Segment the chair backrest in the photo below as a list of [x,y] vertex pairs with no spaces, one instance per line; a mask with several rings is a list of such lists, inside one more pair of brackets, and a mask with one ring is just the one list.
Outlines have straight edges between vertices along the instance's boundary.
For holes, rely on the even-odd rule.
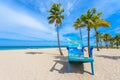
[[83,45],[82,40],[78,37],[77,37],[73,36],[75,37],[69,37],[67,40],[69,48],[70,47],[82,47]]
[[68,56],[75,56],[84,57],[84,53],[83,48],[79,49],[76,47],[67,47],[68,52]]
[[72,37],[68,38],[68,48],[67,46],[68,52],[69,54],[67,55],[74,55],[77,56],[75,55],[82,57],[84,57],[84,50],[82,42],[80,38],[76,37]]

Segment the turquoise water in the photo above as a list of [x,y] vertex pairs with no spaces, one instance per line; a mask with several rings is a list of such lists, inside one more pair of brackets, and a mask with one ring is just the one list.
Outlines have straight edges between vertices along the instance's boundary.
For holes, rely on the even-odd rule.
[[[58,46],[0,46],[0,50],[12,50],[25,49],[35,49],[48,48],[58,48]],[[62,48],[65,47],[67,46],[62,46]]]

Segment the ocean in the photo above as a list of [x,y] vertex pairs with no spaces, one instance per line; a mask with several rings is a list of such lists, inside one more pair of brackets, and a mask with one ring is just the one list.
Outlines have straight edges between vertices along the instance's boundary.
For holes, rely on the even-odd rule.
[[[58,48],[58,46],[0,46],[0,50],[13,50],[26,49],[35,49],[48,48]],[[67,47],[65,46],[61,46],[61,48]]]

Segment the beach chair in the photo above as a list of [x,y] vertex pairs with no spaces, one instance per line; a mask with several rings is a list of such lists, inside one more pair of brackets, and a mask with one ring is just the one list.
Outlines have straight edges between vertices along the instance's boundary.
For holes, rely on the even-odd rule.
[[71,42],[72,40],[70,42],[70,38],[69,40],[67,49],[68,51],[68,72],[70,72],[70,64],[71,62],[75,62],[88,63],[88,62],[92,64],[91,65],[92,75],[94,75],[94,59],[92,55],[92,53],[93,47],[90,47],[90,52],[89,57],[84,57],[84,48],[82,44],[82,41],[81,43],[79,40],[78,40],[73,39],[74,42],[74,40],[77,41],[79,41],[79,42],[78,43],[76,42],[77,43]]

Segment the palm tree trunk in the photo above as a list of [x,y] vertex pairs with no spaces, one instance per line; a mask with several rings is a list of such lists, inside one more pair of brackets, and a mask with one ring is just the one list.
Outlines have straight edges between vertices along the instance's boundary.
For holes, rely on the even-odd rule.
[[108,38],[106,36],[106,46],[108,50]]
[[82,35],[81,28],[79,28],[81,40],[82,40]]
[[107,40],[106,42],[106,47],[108,50]]
[[102,50],[102,41],[100,37],[100,40],[101,48]]
[[90,27],[88,25],[88,52],[90,58]]
[[96,30],[96,43],[97,51],[99,51],[98,42],[98,34]]
[[111,47],[113,47],[113,43],[111,43]]
[[98,44],[99,46],[99,51],[101,48],[101,44],[99,40]]
[[63,55],[60,45],[59,33],[58,26],[56,27],[57,29],[57,33],[58,45],[59,51],[61,56],[62,55]]
[[113,48],[113,44],[112,42],[112,46]]
[[119,43],[117,41],[117,49],[119,49]]

